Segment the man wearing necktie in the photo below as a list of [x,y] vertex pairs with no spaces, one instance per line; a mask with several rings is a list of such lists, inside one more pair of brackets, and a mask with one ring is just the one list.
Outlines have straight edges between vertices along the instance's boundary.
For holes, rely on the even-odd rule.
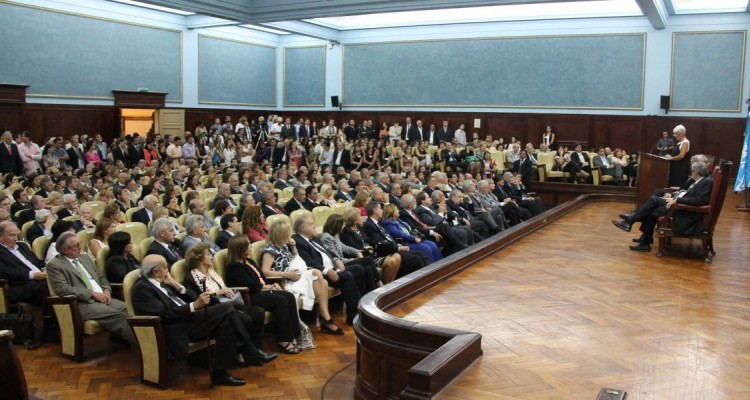
[[133,332],[127,322],[127,312],[125,302],[112,298],[110,284],[105,276],[99,276],[95,263],[87,254],[81,252],[81,240],[74,232],[65,232],[57,239],[56,248],[59,252],[48,264],[47,270],[48,279],[55,294],[59,296],[74,295],[78,300],[78,307],[84,320],[93,320],[97,322],[105,329],[120,336],[132,345],[136,344]]
[[446,218],[442,215],[431,208],[432,204],[432,199],[424,193],[418,193],[415,199],[417,205],[416,214],[420,221],[430,226],[434,226],[436,231],[446,238],[446,246],[449,246],[453,252],[461,251],[469,246],[474,244],[474,239],[473,235],[465,231],[462,226],[451,227]]
[[229,375],[228,370],[237,365],[236,358],[239,353],[243,356],[244,366],[253,365],[261,365],[275,359],[276,355],[263,352],[254,346],[245,327],[247,315],[235,310],[231,303],[220,303],[210,306],[211,298],[208,292],[197,294],[174,280],[167,269],[166,259],[158,255],[149,255],[143,260],[140,272],[141,277],[132,287],[132,301],[134,310],[137,315],[150,315],[160,317],[167,338],[166,343],[171,359],[182,361],[187,358],[189,351],[189,343],[205,340],[207,330],[216,342],[212,365],[211,380],[214,385],[240,386],[245,384],[245,380]]
[[0,171],[3,174],[12,173],[16,175],[21,175],[23,172],[23,163],[17,145],[12,142],[12,134],[10,130],[3,131],[1,138],[3,143],[0,147]]
[[[705,163],[699,161],[692,164],[691,168],[693,183],[685,190],[665,194],[661,197],[653,195],[633,214],[621,215],[622,220],[613,220],[612,223],[617,227],[627,232],[631,232],[632,224],[641,222],[640,230],[643,234],[639,239],[635,239],[638,245],[630,246],[630,250],[649,252],[653,241],[653,232],[659,217],[666,215],[668,209],[676,204],[683,204],[693,206],[702,206],[708,204],[713,186],[713,180]],[[702,221],[703,214],[685,211],[676,211],[673,216],[672,230],[678,235],[691,235],[702,231],[704,227]]]
[[157,219],[153,224],[151,232],[151,236],[155,239],[149,246],[146,253],[147,255],[154,254],[160,255],[166,259],[169,269],[176,262],[184,258],[179,249],[181,246],[179,239],[176,239],[174,226],[171,221],[164,219]]
[[342,260],[336,257],[324,248],[323,244],[315,237],[315,225],[311,217],[307,215],[297,219],[294,224],[295,233],[292,237],[295,242],[300,257],[304,260],[308,267],[320,270],[330,286],[341,290],[346,306],[347,318],[346,323],[351,325],[358,312],[357,306],[361,295],[358,288],[364,288],[365,273],[362,266],[357,264],[345,266]]

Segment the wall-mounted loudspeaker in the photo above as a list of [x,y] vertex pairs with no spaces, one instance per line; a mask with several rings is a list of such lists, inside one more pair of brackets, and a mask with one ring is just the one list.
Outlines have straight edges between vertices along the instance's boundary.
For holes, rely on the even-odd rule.
[[340,107],[339,97],[337,96],[331,96],[331,103],[332,107],[336,107],[336,108]]
[[668,95],[662,95],[660,101],[660,108],[664,110],[667,115],[670,108],[670,96]]

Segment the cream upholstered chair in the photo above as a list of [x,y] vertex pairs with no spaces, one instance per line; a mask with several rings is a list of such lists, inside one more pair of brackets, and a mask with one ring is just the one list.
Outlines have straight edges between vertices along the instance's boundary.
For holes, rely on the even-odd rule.
[[221,227],[219,226],[215,226],[208,230],[208,235],[211,241],[215,243],[219,233],[221,232]]
[[146,225],[140,222],[127,222],[122,224],[118,224],[115,230],[119,232],[121,231],[126,232],[130,234],[132,243],[135,244],[140,243],[144,239],[150,237],[149,231]]
[[272,215],[266,218],[266,225],[270,227],[273,223],[281,221],[281,222],[285,222],[291,226],[291,219],[287,216],[283,214],[275,214],[277,215]]
[[132,207],[128,209],[127,209],[125,213],[125,216],[126,222],[132,222],[132,217],[133,213],[134,213],[144,208],[142,207]]
[[54,291],[50,281],[47,279],[48,288],[50,293],[49,302],[52,306],[59,328],[61,344],[61,350],[62,356],[73,360],[79,362],[83,361],[83,346],[84,336],[90,336],[98,334],[105,331],[98,322],[91,320],[84,321],[79,309],[78,300],[75,295],[57,296]]
[[44,261],[46,256],[47,251],[50,245],[50,237],[44,235],[35,239],[31,246],[32,251],[38,259]]
[[[168,378],[168,367],[166,339],[160,316],[141,316],[135,315],[132,303],[132,287],[140,278],[140,270],[134,270],[127,274],[123,283],[123,292],[128,314],[128,322],[133,330],[138,343],[141,362],[141,371],[140,380],[142,384],[165,388]],[[194,352],[206,347],[206,341],[189,343],[189,352]]]
[[318,206],[320,207],[315,207],[312,211],[313,219],[316,227],[322,228],[330,215],[333,213],[331,207],[322,206]]
[[251,258],[255,261],[259,268],[261,267],[261,252],[262,248],[266,246],[266,242],[267,241],[263,240],[261,241],[255,242],[251,244]]
[[334,204],[331,208],[332,215],[333,214],[343,215],[345,211],[346,211],[351,208],[351,206],[350,202],[345,202],[344,203],[340,203]]
[[106,203],[102,201],[89,201],[82,204],[83,205],[89,205],[92,209],[92,214],[94,215],[99,212],[103,212],[104,208],[106,207]]
[[290,218],[290,223],[293,225],[296,220],[303,216],[310,216],[312,219],[312,213],[309,211],[305,209],[299,209],[301,210],[296,210],[291,213]]

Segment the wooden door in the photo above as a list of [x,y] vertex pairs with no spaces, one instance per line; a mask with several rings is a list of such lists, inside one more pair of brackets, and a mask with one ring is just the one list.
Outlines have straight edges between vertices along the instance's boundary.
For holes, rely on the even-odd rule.
[[163,136],[168,135],[175,135],[184,138],[185,126],[185,113],[184,109],[179,109],[165,108],[158,111],[158,132]]

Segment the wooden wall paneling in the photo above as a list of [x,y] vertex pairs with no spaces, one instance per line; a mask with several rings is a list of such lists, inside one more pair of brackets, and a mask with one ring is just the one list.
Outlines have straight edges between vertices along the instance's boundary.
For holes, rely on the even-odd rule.
[[0,103],[0,129],[10,129],[14,132],[22,131],[22,115],[23,105],[19,104],[10,104]]
[[643,129],[644,124],[642,119],[628,118],[614,118],[611,122],[606,146],[609,146],[614,149],[618,147],[623,149],[628,153],[639,150],[640,142],[640,135]]
[[502,137],[505,143],[509,143],[512,137],[522,140],[527,138],[527,125],[526,120],[515,115],[504,115],[490,114],[486,119],[487,132],[479,137],[483,139],[485,135],[491,135],[495,141]]
[[592,132],[588,141],[588,148],[584,148],[583,150],[587,150],[592,147],[597,147],[605,144],[609,145],[609,141],[610,121],[605,118],[594,118],[592,121]]
[[541,141],[541,136],[547,125],[551,125],[553,130],[556,134],[556,140],[589,142],[589,134],[590,128],[589,124],[593,116],[585,115],[556,115],[551,116],[543,117],[541,122],[537,126],[537,130],[528,134],[535,134],[535,142]]
[[[729,176],[735,176],[738,168],[745,127],[743,121],[707,121],[705,125],[706,126],[703,143],[703,153],[733,161],[732,169]],[[737,145],[728,145],[729,143]]]

